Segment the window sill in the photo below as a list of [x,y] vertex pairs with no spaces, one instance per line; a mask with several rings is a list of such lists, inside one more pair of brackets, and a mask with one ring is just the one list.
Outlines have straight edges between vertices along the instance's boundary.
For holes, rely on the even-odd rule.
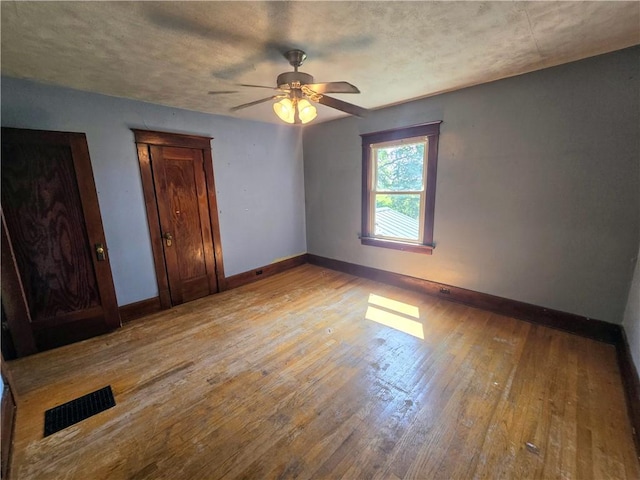
[[409,243],[381,239],[370,237],[361,237],[361,243],[364,245],[386,248],[422,254],[431,255],[435,246]]

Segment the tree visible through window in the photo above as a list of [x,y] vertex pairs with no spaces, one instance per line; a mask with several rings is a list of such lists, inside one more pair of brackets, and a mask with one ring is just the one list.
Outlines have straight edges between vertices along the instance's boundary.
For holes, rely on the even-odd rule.
[[411,143],[393,142],[389,145],[372,145],[373,174],[374,178],[371,199],[374,203],[373,230],[375,236],[386,237],[417,242],[421,240],[419,227],[421,207],[424,203],[425,169],[425,155],[428,138],[416,138],[408,140]]
[[371,245],[431,253],[433,237],[433,214],[435,199],[435,182],[439,128],[439,122],[401,129],[362,135],[363,141],[363,224],[362,243]]

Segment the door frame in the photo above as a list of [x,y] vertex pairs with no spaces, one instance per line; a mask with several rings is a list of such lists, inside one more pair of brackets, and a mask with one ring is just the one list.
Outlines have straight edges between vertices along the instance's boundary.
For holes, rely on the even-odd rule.
[[12,245],[2,210],[0,209],[1,237],[1,248],[2,279],[0,291],[8,325],[18,358],[33,354],[38,352],[33,331],[31,327],[31,318],[14,253]]
[[4,383],[2,392],[0,422],[1,428],[1,439],[0,443],[1,457],[1,469],[0,478],[7,479],[9,478],[11,460],[17,408],[16,396],[14,394],[14,382],[3,355],[0,353],[0,368],[1,376],[0,381]]
[[140,169],[149,230],[161,308],[167,309],[172,307],[169,286],[169,282],[164,253],[157,199],[154,183],[150,152],[150,146],[177,147],[188,148],[201,150],[203,154],[205,177],[209,210],[209,218],[213,241],[215,268],[215,272],[219,292],[226,289],[220,232],[211,147],[212,137],[180,134],[165,132],[131,129],[134,133]]

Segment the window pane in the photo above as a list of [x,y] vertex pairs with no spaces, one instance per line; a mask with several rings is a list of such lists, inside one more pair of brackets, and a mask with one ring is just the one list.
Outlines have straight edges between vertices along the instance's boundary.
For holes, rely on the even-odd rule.
[[420,194],[377,194],[375,199],[376,203],[374,222],[374,235],[419,241],[419,233],[420,199]]
[[396,191],[419,191],[423,190],[423,178],[424,156],[425,142],[416,143],[382,148],[377,148],[377,190]]

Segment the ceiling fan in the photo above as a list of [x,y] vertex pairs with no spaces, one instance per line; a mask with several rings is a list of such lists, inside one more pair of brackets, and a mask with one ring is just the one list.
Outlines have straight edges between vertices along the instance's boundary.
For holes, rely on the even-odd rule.
[[[367,110],[363,108],[326,95],[328,93],[343,93],[356,94],[360,93],[359,89],[353,85],[344,81],[323,83],[314,83],[314,78],[309,74],[297,71],[307,57],[305,51],[296,49],[285,52],[284,56],[294,68],[294,71],[280,74],[277,78],[277,87],[247,84],[239,84],[242,86],[275,90],[279,93],[272,96],[233,107],[230,111],[235,111],[273,100],[278,100],[273,106],[275,112],[280,119],[291,124],[306,124],[316,117],[317,113],[313,103],[319,103],[355,116],[362,117],[367,114]],[[233,93],[228,91],[222,92],[213,91],[209,94],[226,93]]]

